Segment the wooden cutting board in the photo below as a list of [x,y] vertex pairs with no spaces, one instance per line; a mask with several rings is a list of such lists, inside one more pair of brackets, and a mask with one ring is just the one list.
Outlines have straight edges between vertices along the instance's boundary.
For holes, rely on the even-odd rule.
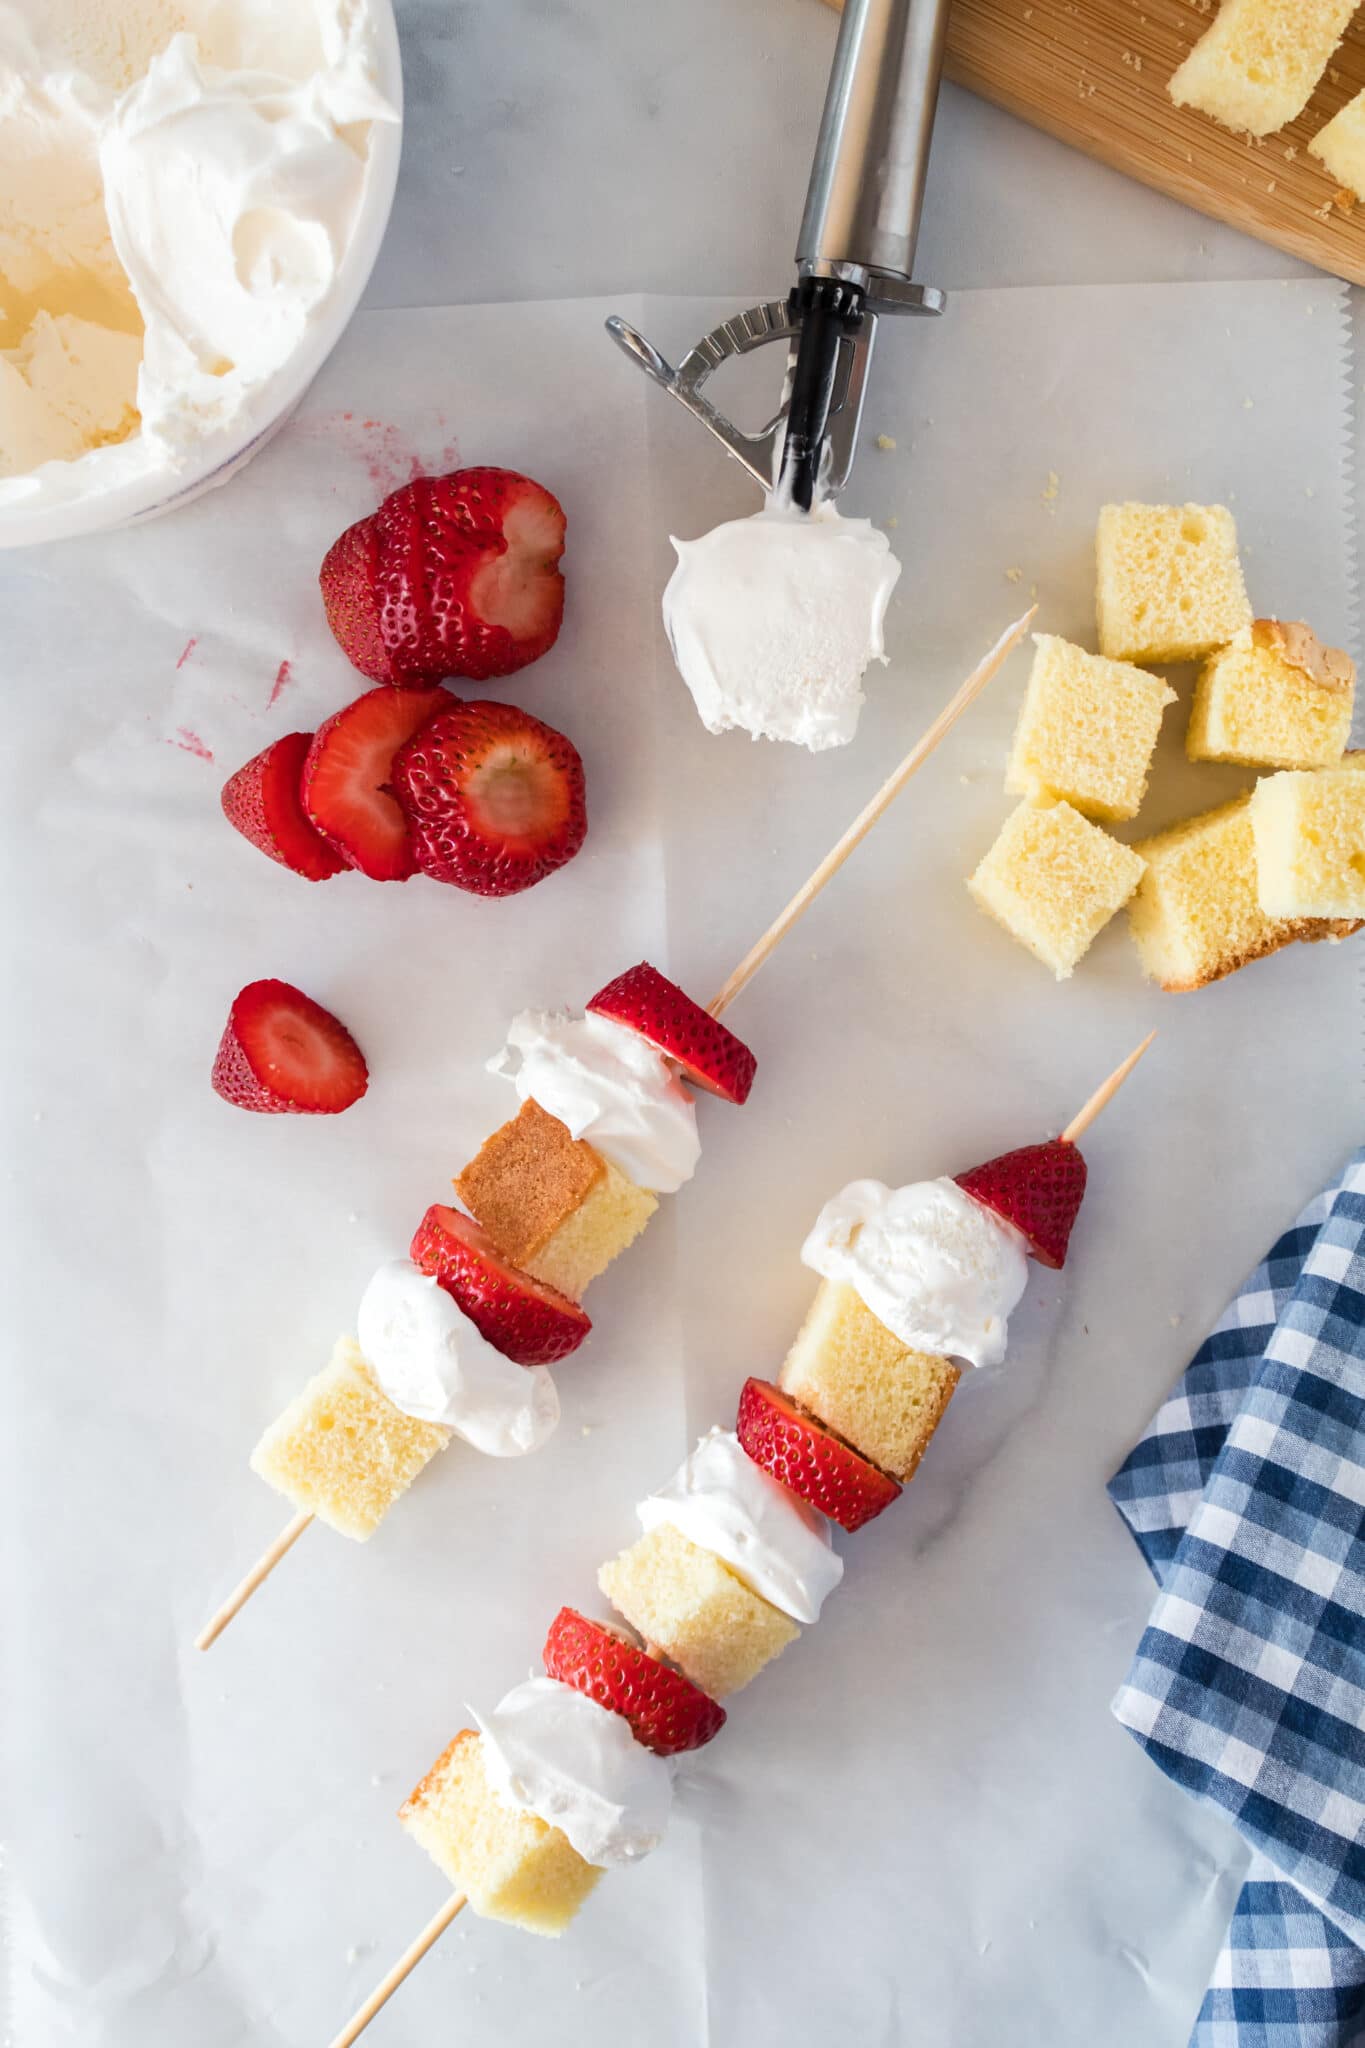
[[1358,15],[1309,107],[1293,126],[1260,142],[1229,133],[1198,112],[1174,107],[1166,92],[1168,80],[1213,17],[1210,0],[980,0],[952,0],[946,70],[952,79],[1105,163],[1191,206],[1357,284],[1365,284],[1365,202],[1348,204],[1323,166],[1306,149],[1318,129],[1365,85],[1365,13]]

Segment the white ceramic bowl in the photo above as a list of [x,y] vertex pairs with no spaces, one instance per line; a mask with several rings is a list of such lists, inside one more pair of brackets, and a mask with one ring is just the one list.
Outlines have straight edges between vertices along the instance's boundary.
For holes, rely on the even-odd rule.
[[155,517],[227,481],[279,430],[303,396],[347,327],[371,275],[392,209],[402,142],[402,78],[398,37],[391,0],[374,0],[375,57],[379,88],[397,111],[398,120],[372,124],[367,179],[352,235],[325,312],[298,352],[257,392],[232,432],[215,438],[171,479],[164,475],[139,478],[91,498],[29,509],[18,503],[0,512],[0,549],[96,533]]

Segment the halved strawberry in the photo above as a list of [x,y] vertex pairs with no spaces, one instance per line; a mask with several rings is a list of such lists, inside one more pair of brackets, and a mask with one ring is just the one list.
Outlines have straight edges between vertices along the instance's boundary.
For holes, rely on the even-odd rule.
[[291,733],[273,742],[234,773],[223,787],[220,804],[229,823],[257,848],[282,865],[314,882],[329,878],[346,870],[347,862],[314,827],[303,810],[300,795],[300,775],[314,736],[310,732]]
[[602,1624],[564,1606],[552,1623],[543,1651],[546,1674],[625,1718],[639,1744],[665,1757],[698,1748],[713,1739],[727,1719],[724,1709],[682,1674]]
[[681,1068],[689,1080],[732,1103],[742,1104],[749,1095],[756,1070],[756,1058],[743,1041],[693,1001],[681,988],[644,961],[615,978],[589,1000],[587,1009],[630,1027]]
[[424,725],[393,759],[393,786],[406,817],[417,864],[429,877],[482,895],[503,896],[526,889],[569,861],[579,850],[587,831],[583,766],[575,747],[563,734],[512,705],[485,701],[457,702]]
[[1069,1240],[1086,1188],[1087,1166],[1077,1147],[1062,1137],[1011,1151],[956,1177],[958,1186],[1023,1234],[1035,1259],[1047,1266],[1060,1269],[1065,1261]]
[[903,1488],[772,1383],[751,1377],[744,1383],[739,1404],[736,1434],[751,1460],[848,1532],[856,1531],[897,1499]]
[[447,1291],[490,1344],[521,1365],[551,1364],[575,1350],[591,1329],[591,1321],[579,1304],[505,1260],[490,1235],[468,1215],[444,1205],[431,1205],[415,1232],[409,1257]]
[[386,687],[369,691],[325,721],[314,736],[302,773],[302,802],[315,828],[339,849],[348,864],[375,880],[402,881],[417,872],[404,814],[391,789],[395,751],[445,706],[456,701],[445,689],[395,691]]
[[359,1046],[335,1016],[290,984],[272,978],[249,983],[234,999],[212,1071],[212,1087],[226,1101],[245,1110],[267,1113],[333,1114],[344,1110],[366,1093],[369,1072]]
[[558,565],[564,549],[565,516],[555,497],[520,473],[487,466],[414,480],[391,493],[375,512],[346,530],[331,547],[319,572],[324,608],[335,638],[354,665],[374,681],[407,687],[427,685],[455,675],[481,680],[513,673],[546,652],[559,634],[565,589]]

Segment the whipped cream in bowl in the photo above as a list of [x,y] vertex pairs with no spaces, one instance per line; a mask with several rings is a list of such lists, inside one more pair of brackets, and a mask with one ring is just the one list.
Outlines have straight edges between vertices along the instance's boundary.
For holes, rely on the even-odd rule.
[[585,1862],[602,1867],[637,1861],[658,1846],[666,1829],[672,1802],[672,1771],[669,1762],[637,1743],[626,1720],[568,1685],[546,1677],[534,1677],[509,1692],[486,1718],[473,1714],[483,1736],[483,1766],[494,1793],[507,1805],[531,1812],[562,1831]]
[[853,1286],[871,1312],[910,1348],[963,1361],[975,1367],[998,1365],[1005,1357],[1008,1318],[1026,1290],[1028,1257],[1021,1234],[947,1178],[892,1189],[877,1180],[855,1180],[825,1204],[802,1249],[802,1261],[825,1279]]
[[844,519],[828,500],[808,513],[770,500],[758,514],[722,524],[693,542],[673,541],[679,560],[663,596],[663,619],[675,660],[707,729],[718,733],[734,728],[819,751],[851,742],[863,701],[862,678],[871,661],[885,662],[883,631],[886,610],[901,569],[884,534],[865,519]]
[[561,1409],[553,1378],[545,1366],[523,1367],[493,1348],[440,1284],[408,1259],[395,1259],[379,1267],[366,1289],[358,1311],[357,1336],[361,1351],[387,1397],[405,1414],[449,1428],[483,1453],[504,1458],[524,1455],[539,1448],[557,1428]]
[[734,1433],[711,1429],[664,1488],[640,1501],[636,1512],[645,1532],[667,1523],[693,1543],[719,1557],[755,1593],[800,1623],[815,1623],[825,1598],[843,1579],[843,1561],[834,1550],[827,1519],[750,1459]]
[[522,1102],[530,1099],[565,1124],[574,1138],[586,1141],[637,1186],[656,1193],[674,1193],[692,1177],[701,1153],[694,1100],[663,1055],[636,1031],[598,1014],[523,1011],[512,1019],[505,1048],[488,1063],[490,1071],[511,1079]]
[[227,478],[285,419],[339,337],[368,279],[391,208],[401,140],[401,72],[390,0],[25,0],[0,0],[0,546],[63,537],[146,517]]

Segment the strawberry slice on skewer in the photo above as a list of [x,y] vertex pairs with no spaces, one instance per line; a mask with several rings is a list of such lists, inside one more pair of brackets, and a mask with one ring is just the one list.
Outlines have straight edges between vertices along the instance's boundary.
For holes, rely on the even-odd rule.
[[586,1008],[632,1029],[680,1067],[688,1080],[737,1106],[747,1100],[756,1071],[757,1059],[744,1042],[649,963],[643,962],[619,975],[591,998]]
[[517,1363],[528,1366],[551,1364],[575,1350],[591,1330],[591,1320],[579,1304],[505,1260],[489,1233],[465,1213],[440,1204],[430,1206],[412,1239],[409,1255],[415,1264],[438,1281],[489,1343]]
[[718,1703],[679,1672],[604,1625],[565,1606],[552,1623],[542,1655],[547,1674],[626,1719],[637,1742],[661,1756],[679,1754],[702,1746],[714,1738],[726,1721],[725,1711]]
[[897,1500],[903,1488],[772,1383],[750,1377],[741,1391],[736,1434],[750,1458],[785,1486],[851,1534]]
[[1065,1263],[1070,1236],[1085,1193],[1088,1168],[1076,1145],[1064,1137],[1016,1149],[956,1177],[964,1191],[1022,1234],[1034,1259],[1057,1270]]
[[309,732],[289,733],[273,742],[234,773],[222,789],[221,805],[228,822],[265,855],[310,881],[322,881],[345,871],[348,862],[315,827],[303,808],[300,791],[303,768],[314,738]]

